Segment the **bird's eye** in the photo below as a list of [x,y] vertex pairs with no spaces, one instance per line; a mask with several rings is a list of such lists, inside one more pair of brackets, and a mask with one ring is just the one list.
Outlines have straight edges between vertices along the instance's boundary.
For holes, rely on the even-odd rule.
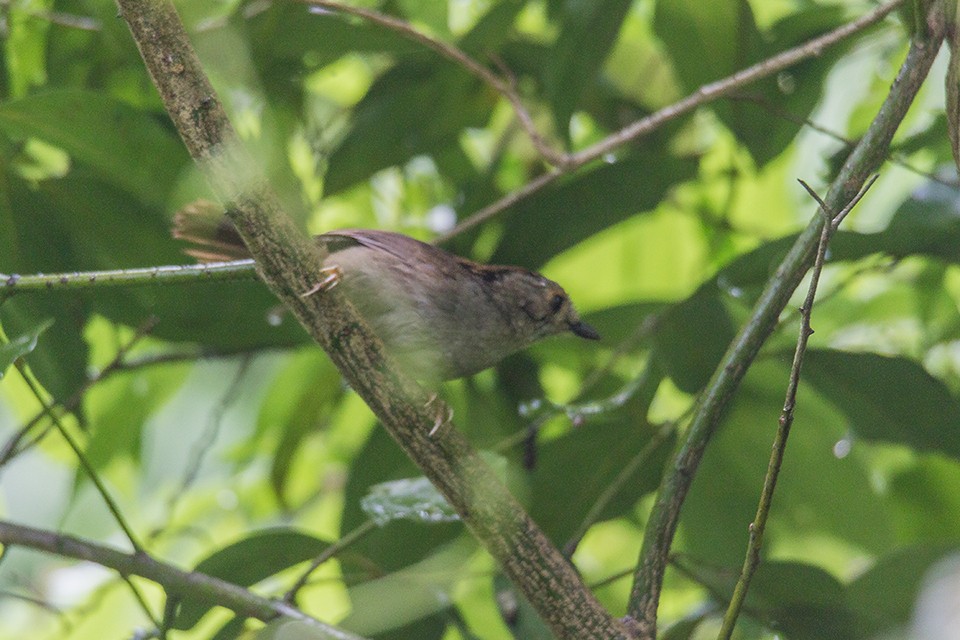
[[563,305],[565,301],[565,297],[560,294],[555,294],[550,301],[550,305],[551,313],[556,313],[560,310]]

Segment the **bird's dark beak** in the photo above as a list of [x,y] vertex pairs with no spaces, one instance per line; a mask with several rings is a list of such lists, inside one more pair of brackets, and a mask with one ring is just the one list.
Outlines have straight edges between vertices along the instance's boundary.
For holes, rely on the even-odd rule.
[[571,322],[569,325],[570,330],[579,337],[592,340],[599,340],[601,337],[599,333],[591,326],[583,321],[578,320],[575,322]]

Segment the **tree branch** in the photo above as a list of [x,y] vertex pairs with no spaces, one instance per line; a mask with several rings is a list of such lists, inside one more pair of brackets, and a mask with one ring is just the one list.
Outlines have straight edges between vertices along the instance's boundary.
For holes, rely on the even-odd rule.
[[484,82],[507,100],[511,105],[519,122],[534,146],[544,159],[552,165],[562,166],[569,162],[570,156],[551,147],[537,129],[533,119],[517,93],[509,82],[499,77],[489,69],[472,58],[462,50],[453,45],[428,36],[401,19],[366,8],[349,5],[333,0],[299,0],[307,4],[357,16],[386,28],[423,45],[462,67],[467,71]]
[[801,319],[799,333],[789,377],[784,404],[782,409],[755,518],[749,527],[749,541],[741,573],[724,617],[718,640],[730,640],[751,581],[759,564],[764,532],[792,424],[803,362],[809,338],[814,332],[811,325],[812,310],[830,238],[841,222],[862,198],[877,179],[876,173],[861,189],[842,211],[834,214],[805,182],[800,182],[818,203],[818,215],[824,217],[807,294],[800,310]]
[[157,266],[151,267],[66,273],[25,275],[0,273],[0,301],[15,294],[31,291],[45,291],[72,290],[108,286],[126,286],[151,283],[159,283],[194,282],[200,280],[218,281],[251,278],[254,274],[253,260],[234,261],[185,265]]
[[437,244],[445,242],[453,237],[485,222],[522,200],[552,183],[558,178],[579,168],[613,151],[624,144],[634,141],[670,121],[686,114],[705,104],[730,94],[737,89],[780,72],[808,58],[819,56],[825,49],[878,22],[902,4],[904,0],[891,0],[858,18],[802,45],[792,48],[722,79],[703,86],[685,98],[629,125],[595,144],[570,156],[564,164],[541,175],[522,187],[474,213],[436,240]]
[[39,550],[65,557],[91,562],[113,569],[123,576],[140,576],[161,585],[168,594],[182,594],[194,598],[199,598],[231,610],[239,616],[268,621],[281,616],[292,618],[305,622],[331,640],[365,640],[361,637],[323,623],[280,601],[274,601],[255,594],[244,588],[204,574],[186,571],[159,561],[142,552],[129,554],[74,537],[0,520],[0,541],[5,547],[18,546]]
[[627,638],[627,631],[605,611],[574,570],[529,517],[458,430],[448,427],[432,437],[428,434],[437,414],[436,402],[428,409],[429,394],[414,382],[401,375],[383,353],[382,346],[350,304],[335,290],[320,295],[300,296],[317,282],[322,261],[316,244],[307,240],[282,212],[277,199],[240,142],[201,67],[173,6],[166,0],[117,0],[122,17],[126,20],[164,104],[193,158],[200,165],[256,260],[258,273],[329,355],[351,386],[367,403],[391,435],[462,516],[463,520],[560,638]]
[[[664,477],[647,525],[628,608],[629,615],[650,629],[655,628],[656,615],[668,554],[677,526],[680,510],[706,446],[723,417],[735,391],[766,338],[773,332],[780,314],[811,264],[824,222],[818,215],[801,234],[778,268],[757,302],[749,320],[736,337],[700,397],[698,406],[682,443]],[[914,40],[891,90],[865,135],[851,153],[832,184],[825,200],[828,210],[841,210],[851,201],[867,179],[882,163],[888,151],[891,139],[907,111],[938,53],[943,37],[942,17],[935,13],[930,26],[931,37],[925,40]]]

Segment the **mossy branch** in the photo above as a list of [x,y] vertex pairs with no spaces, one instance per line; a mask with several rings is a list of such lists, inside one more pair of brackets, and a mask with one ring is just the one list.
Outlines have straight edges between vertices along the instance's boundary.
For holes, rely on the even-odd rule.
[[64,557],[91,562],[115,570],[123,577],[138,576],[161,585],[168,594],[186,594],[229,609],[240,616],[267,621],[283,616],[302,621],[330,640],[364,640],[362,637],[333,627],[303,614],[286,603],[268,599],[241,587],[201,573],[186,571],[159,561],[142,552],[127,553],[74,537],[0,520],[0,543],[7,547],[19,546],[55,554]]
[[500,482],[461,433],[451,426],[430,437],[438,407],[428,407],[429,394],[414,382],[401,375],[383,353],[382,345],[348,302],[335,291],[302,297],[320,278],[321,257],[317,245],[306,238],[283,212],[260,170],[239,141],[194,52],[175,9],[168,0],[117,0],[166,108],[194,160],[198,163],[254,256],[260,276],[329,355],[351,386],[367,403],[393,437],[460,514],[465,523],[498,562],[559,638],[627,638],[627,631],[604,610],[573,569]]

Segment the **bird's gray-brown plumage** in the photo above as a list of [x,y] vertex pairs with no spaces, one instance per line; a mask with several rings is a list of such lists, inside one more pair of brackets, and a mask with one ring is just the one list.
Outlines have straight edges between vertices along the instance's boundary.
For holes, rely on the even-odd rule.
[[[329,251],[324,267],[338,266],[342,276],[338,285],[400,364],[413,377],[428,382],[464,377],[485,369],[542,338],[568,331],[588,339],[600,338],[594,329],[581,320],[564,290],[558,284],[537,273],[519,267],[486,265],[471,261],[401,234],[378,230],[350,229],[328,232],[316,237]],[[176,216],[174,235],[202,246],[189,253],[205,260],[239,259],[249,257],[237,233],[228,226],[213,224],[187,209]]]

